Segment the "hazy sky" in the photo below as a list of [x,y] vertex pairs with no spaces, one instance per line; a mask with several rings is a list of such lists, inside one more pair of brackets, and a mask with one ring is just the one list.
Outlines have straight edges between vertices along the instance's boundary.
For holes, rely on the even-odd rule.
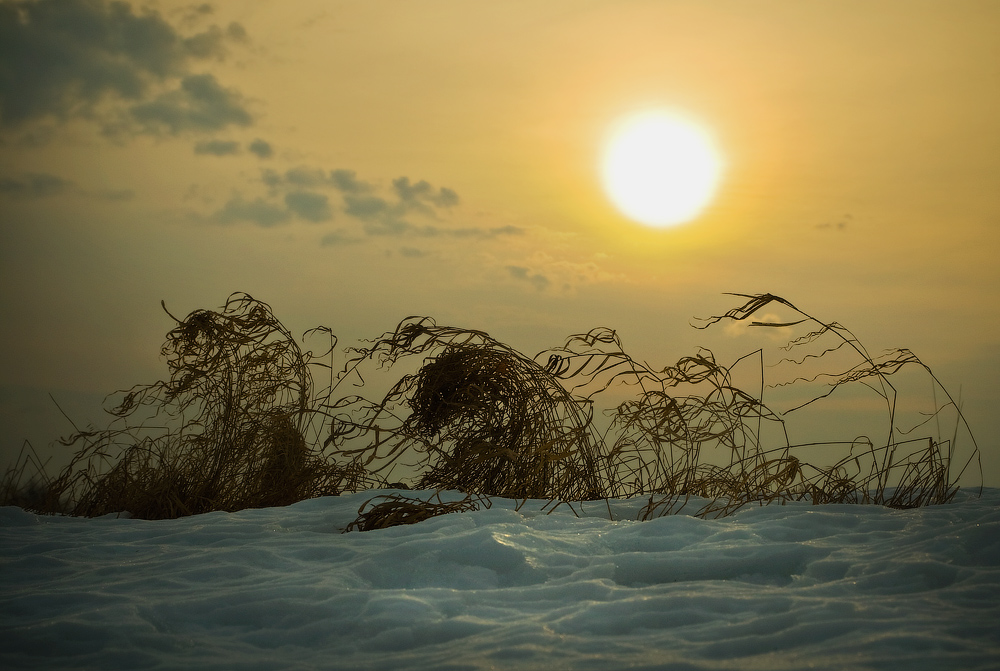
[[[817,317],[849,326],[873,351],[910,347],[962,401],[984,453],[988,484],[1000,486],[999,310],[1000,302],[1000,4],[991,0],[798,2],[790,0],[675,1],[589,0],[350,0],[109,3],[92,0],[0,1],[0,396],[4,455],[16,450],[24,436],[44,442],[70,430],[45,396],[50,392],[84,423],[99,420],[97,400],[110,391],[163,376],[159,347],[171,323],[158,301],[178,315],[221,305],[232,291],[244,291],[268,303],[293,332],[329,325],[345,345],[392,328],[407,314],[431,315],[441,323],[480,329],[530,354],[595,325],[616,328],[634,355],[663,366],[726,334],[692,330],[689,321],[736,305],[722,292],[777,293]],[[711,128],[727,167],[717,199],[698,220],[660,231],[630,222],[614,210],[598,183],[601,146],[616,118],[647,109],[677,109]]]

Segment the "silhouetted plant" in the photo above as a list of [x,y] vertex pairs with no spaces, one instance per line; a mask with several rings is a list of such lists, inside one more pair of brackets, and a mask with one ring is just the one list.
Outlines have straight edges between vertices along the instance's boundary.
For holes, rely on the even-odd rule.
[[[365,347],[348,348],[348,361],[339,375],[325,361],[337,341],[325,327],[308,332],[329,337],[330,348],[319,358],[301,348],[265,304],[245,294],[233,294],[221,311],[197,310],[175,324],[163,347],[170,379],[129,389],[110,412],[115,419],[107,429],[77,431],[62,443],[78,448],[70,465],[51,479],[29,450],[0,481],[0,501],[38,511],[92,516],[126,511],[139,518],[175,517],[203,512],[289,504],[307,498],[385,486],[397,466],[404,474],[401,484],[436,493],[372,497],[348,529],[377,529],[486,505],[492,496],[560,502],[647,496],[641,519],[673,513],[697,499],[701,516],[725,516],[746,505],[798,500],[820,503],[872,503],[903,508],[951,501],[966,470],[980,466],[978,449],[957,403],[913,352],[899,348],[874,358],[844,326],[819,321],[778,296],[734,294],[745,302],[723,314],[703,320],[702,329],[724,321],[792,335],[770,364],[762,347],[725,366],[705,347],[660,369],[630,357],[613,329],[596,328],[530,358],[480,331],[440,326],[428,317],[410,317]],[[884,418],[877,436],[860,433],[843,440],[793,443],[788,425],[810,407],[858,388],[880,400]],[[934,407],[908,426],[901,426],[894,375],[905,369],[919,371],[932,383]],[[338,395],[349,383],[363,389],[373,368],[388,376],[391,370],[407,369],[377,401],[356,393]],[[938,425],[947,412],[954,418],[954,435],[913,437],[912,433]],[[605,399],[627,397],[603,410],[610,425],[599,432],[594,415]],[[756,366],[753,389],[736,383],[736,372]],[[757,316],[766,307],[793,313],[790,319]],[[467,493],[462,502],[441,501],[444,489]],[[316,391],[312,371],[329,373],[328,385]],[[970,445],[957,449],[959,430],[968,434]]]
[[69,466],[49,482],[47,500],[33,509],[92,516],[125,511],[143,519],[169,518],[211,511],[287,504],[314,496],[335,494],[366,481],[364,471],[355,464],[333,463],[308,444],[304,436],[315,416],[310,397],[313,390],[310,366],[316,363],[310,352],[303,352],[265,304],[245,294],[233,294],[221,311],[196,310],[171,329],[161,350],[170,372],[170,379],[132,388],[109,412],[115,419],[108,429],[78,431],[62,442],[79,449]]
[[[343,399],[329,408],[334,415],[329,441],[339,452],[363,458],[365,465],[381,462],[380,470],[404,456],[414,458],[421,471],[416,483],[419,488],[448,489],[514,498],[562,498],[578,500],[605,496],[608,461],[590,430],[591,406],[568,392],[549,370],[482,332],[438,326],[429,318],[407,318],[392,333],[385,334],[369,348],[357,349],[349,367],[350,371],[373,359],[383,366],[393,365],[401,358],[432,354],[415,374],[404,375],[379,402],[370,402],[356,396]],[[367,436],[368,442],[350,448],[347,440]]]

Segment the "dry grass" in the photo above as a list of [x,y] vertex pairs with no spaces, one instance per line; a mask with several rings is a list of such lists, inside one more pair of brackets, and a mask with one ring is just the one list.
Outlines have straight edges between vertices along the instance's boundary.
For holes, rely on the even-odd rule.
[[[162,348],[171,375],[168,380],[129,389],[109,412],[115,418],[107,429],[78,431],[61,442],[78,450],[69,466],[45,483],[43,496],[36,492],[33,510],[91,516],[127,511],[134,517],[150,519],[170,518],[218,510],[285,505],[307,498],[354,489],[366,483],[364,470],[354,464],[331,461],[307,443],[305,437],[315,416],[310,397],[313,392],[310,367],[316,363],[310,352],[303,352],[265,304],[245,294],[233,294],[221,311],[197,310],[175,324]],[[8,474],[7,482],[18,482],[23,472]]]
[[[355,397],[343,398],[329,409],[336,414],[328,441],[337,451],[382,470],[402,458],[413,460],[420,473],[414,484],[420,488],[446,489],[514,498],[562,498],[573,501],[604,496],[607,465],[601,442],[591,434],[591,406],[565,389],[552,371],[481,332],[438,326],[431,320],[411,318],[367,348],[356,350],[349,372],[373,361],[388,367],[403,358],[428,356],[416,373],[403,376],[378,403]],[[402,417],[395,412],[400,409],[408,412]]]
[[[455,512],[462,512],[478,510],[482,507],[490,508],[490,498],[483,496],[467,495],[463,500],[450,502],[442,501],[439,492],[432,499],[421,499],[406,497],[397,494],[378,496],[368,500],[359,509],[357,519],[346,527],[344,531],[348,532],[353,530],[366,531],[416,523],[434,517]],[[372,501],[381,501],[372,506]]]
[[[349,529],[377,529],[486,505],[491,496],[564,502],[639,496],[648,498],[642,519],[673,513],[695,497],[708,501],[697,513],[711,517],[726,515],[746,505],[798,500],[820,503],[871,503],[903,508],[951,501],[964,474],[979,467],[979,453],[959,406],[924,363],[903,348],[873,358],[850,331],[835,322],[823,323],[776,295],[736,295],[744,301],[726,313],[702,321],[701,329],[723,322],[788,337],[774,352],[758,349],[725,366],[706,348],[659,369],[628,356],[615,332],[604,327],[570,337],[563,345],[529,357],[479,331],[439,326],[429,318],[410,317],[366,346],[348,349],[348,362],[337,376],[326,360],[336,341],[326,328],[312,332],[329,338],[329,349],[318,357],[300,347],[263,302],[235,293],[220,311],[199,310],[176,322],[163,347],[170,379],[124,392],[108,429],[78,431],[63,442],[78,449],[72,464],[53,478],[26,452],[0,483],[1,501],[39,511],[91,516],[123,511],[145,518],[175,517],[210,511],[281,505],[312,497],[385,486],[396,469],[404,474],[402,485],[467,493],[459,502],[389,495],[368,500]],[[794,443],[798,418],[841,397],[870,413],[873,398],[882,417],[876,432]],[[904,421],[896,383],[903,371],[916,371],[930,387],[933,405]],[[350,385],[365,392],[367,378],[409,369],[375,399],[339,390]],[[313,389],[314,369],[331,376],[323,390]],[[765,309],[782,311],[788,318],[757,318]],[[602,411],[610,425],[596,429],[595,413]],[[942,421],[955,427],[950,438],[941,435]],[[748,368],[757,382],[737,384]],[[602,407],[605,398],[627,399]]]

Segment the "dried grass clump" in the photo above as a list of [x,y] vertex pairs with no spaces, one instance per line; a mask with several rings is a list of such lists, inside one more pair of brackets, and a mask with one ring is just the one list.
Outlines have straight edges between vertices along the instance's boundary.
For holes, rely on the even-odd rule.
[[[410,318],[366,349],[358,349],[351,370],[373,359],[388,367],[401,359],[431,354],[416,373],[406,375],[377,403],[354,397],[343,399],[330,410],[336,414],[328,441],[343,453],[362,458],[365,464],[382,471],[402,459],[412,459],[419,473],[414,482],[420,488],[446,489],[511,498],[557,498],[577,501],[605,496],[607,460],[591,430],[591,406],[567,391],[550,370],[481,332],[440,326],[425,318]],[[360,437],[365,441],[355,447],[347,439]],[[404,416],[396,415],[396,409],[408,411]]]
[[[685,359],[658,375],[664,386],[619,407],[616,419],[620,430],[619,447],[643,456],[633,460],[646,475],[653,493],[644,512],[645,518],[673,512],[692,493],[712,500],[699,513],[705,516],[727,515],[749,503],[801,500],[817,503],[872,503],[897,508],[946,503],[958,492],[958,481],[970,465],[979,466],[979,451],[959,407],[926,365],[907,349],[895,349],[874,358],[850,331],[836,322],[823,323],[778,296],[735,294],[748,300],[725,314],[705,320],[705,327],[724,320],[749,321],[749,327],[768,329],[805,329],[779,349],[784,355],[772,365],[790,370],[784,379],[766,385],[762,350],[753,354],[760,355],[760,391],[755,394],[731,386],[731,370],[721,366],[710,356]],[[861,388],[882,407],[882,436],[858,435],[849,440],[790,444],[787,427],[804,409],[851,388]],[[913,426],[901,427],[897,402],[899,393],[891,378],[905,368],[920,370],[947,402],[934,407]],[[939,437],[907,438],[911,432],[950,411],[954,419],[955,435],[950,439]],[[763,404],[764,387],[786,391],[805,388],[785,410]],[[750,320],[755,314],[774,304],[792,312],[795,318],[781,322]],[[677,398],[665,393],[667,388],[692,381],[708,387],[700,393]],[[780,444],[769,445],[760,440],[766,424],[780,426]],[[954,442],[961,428],[966,431],[972,445],[959,455]],[[707,446],[717,455],[714,462],[705,460]]]
[[315,416],[311,402],[313,354],[301,350],[289,332],[274,317],[269,306],[245,294],[233,294],[221,311],[199,310],[176,322],[161,350],[170,371],[169,380],[132,388],[110,412],[116,419],[108,429],[78,431],[62,443],[79,449],[69,466],[47,483],[46,496],[31,509],[91,516],[123,512],[145,519],[171,518],[216,510],[234,511],[245,508],[284,505],[315,496],[333,494],[366,482],[364,470],[353,464],[342,464],[326,459],[305,437]]

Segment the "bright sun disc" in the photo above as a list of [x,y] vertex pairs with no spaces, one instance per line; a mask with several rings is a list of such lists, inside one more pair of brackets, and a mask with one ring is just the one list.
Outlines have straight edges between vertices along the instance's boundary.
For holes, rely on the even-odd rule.
[[721,176],[722,160],[709,134],[699,125],[676,116],[660,113],[648,113],[629,118],[619,125],[610,138],[602,163],[602,175],[604,187],[615,206],[627,217],[644,224],[657,227],[668,227],[691,221],[706,207],[715,194]]

